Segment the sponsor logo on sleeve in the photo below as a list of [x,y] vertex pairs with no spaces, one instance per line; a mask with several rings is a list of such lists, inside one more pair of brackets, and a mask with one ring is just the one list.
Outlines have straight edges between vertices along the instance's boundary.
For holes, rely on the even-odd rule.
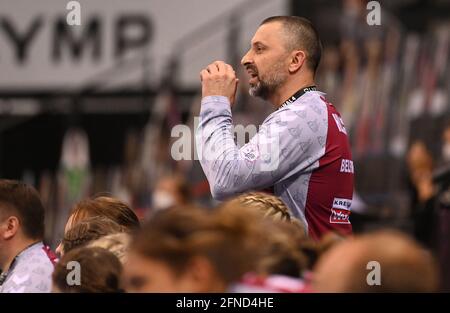
[[350,224],[350,222],[349,217],[351,212],[350,209],[351,205],[351,201],[350,199],[338,198],[334,198],[332,208],[331,207],[330,223],[337,224]]

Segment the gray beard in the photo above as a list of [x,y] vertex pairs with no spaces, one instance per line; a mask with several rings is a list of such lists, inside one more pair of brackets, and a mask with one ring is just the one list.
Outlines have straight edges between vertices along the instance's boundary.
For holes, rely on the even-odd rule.
[[249,91],[249,93],[251,96],[263,98],[261,99],[266,100],[286,81],[287,76],[279,73],[265,80],[258,80],[257,84],[253,86],[250,86]]
[[270,93],[267,87],[259,82],[256,85],[249,88],[249,94],[254,97],[259,97],[265,100],[267,100],[268,97]]

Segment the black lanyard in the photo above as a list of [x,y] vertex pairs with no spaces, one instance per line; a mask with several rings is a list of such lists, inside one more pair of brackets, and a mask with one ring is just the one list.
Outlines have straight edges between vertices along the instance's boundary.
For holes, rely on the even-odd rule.
[[317,87],[315,86],[309,86],[299,90],[293,95],[289,98],[282,104],[280,106],[278,109],[278,110],[294,102],[295,101],[307,92],[313,91],[317,91]]

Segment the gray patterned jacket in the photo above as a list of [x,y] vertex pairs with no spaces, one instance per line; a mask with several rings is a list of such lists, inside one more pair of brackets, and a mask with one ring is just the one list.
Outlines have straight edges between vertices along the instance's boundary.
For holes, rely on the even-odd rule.
[[52,282],[52,275],[54,267],[46,252],[42,242],[37,242],[20,253],[16,258],[7,274],[6,279],[0,288],[0,293],[46,293],[51,292]]

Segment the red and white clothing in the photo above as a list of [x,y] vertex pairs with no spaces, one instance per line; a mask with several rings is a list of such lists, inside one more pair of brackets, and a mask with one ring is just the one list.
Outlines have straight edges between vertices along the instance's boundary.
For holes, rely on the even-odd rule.
[[238,147],[234,140],[232,116],[228,98],[221,96],[209,96],[202,99],[199,125],[196,134],[197,150],[202,167],[208,179],[213,197],[221,200],[233,195],[253,190],[272,189],[275,195],[280,197],[291,210],[294,215],[305,223],[312,238],[319,239],[327,232],[334,231],[344,235],[351,234],[352,230],[349,218],[353,192],[354,172],[349,142],[345,128],[340,115],[332,104],[327,101],[324,93],[317,91],[308,91],[269,115],[260,127],[258,133],[245,145]]
[[228,292],[235,293],[307,293],[312,292],[302,279],[288,276],[281,275],[259,276],[252,273],[248,273],[242,278],[240,282],[234,284],[229,288]]

